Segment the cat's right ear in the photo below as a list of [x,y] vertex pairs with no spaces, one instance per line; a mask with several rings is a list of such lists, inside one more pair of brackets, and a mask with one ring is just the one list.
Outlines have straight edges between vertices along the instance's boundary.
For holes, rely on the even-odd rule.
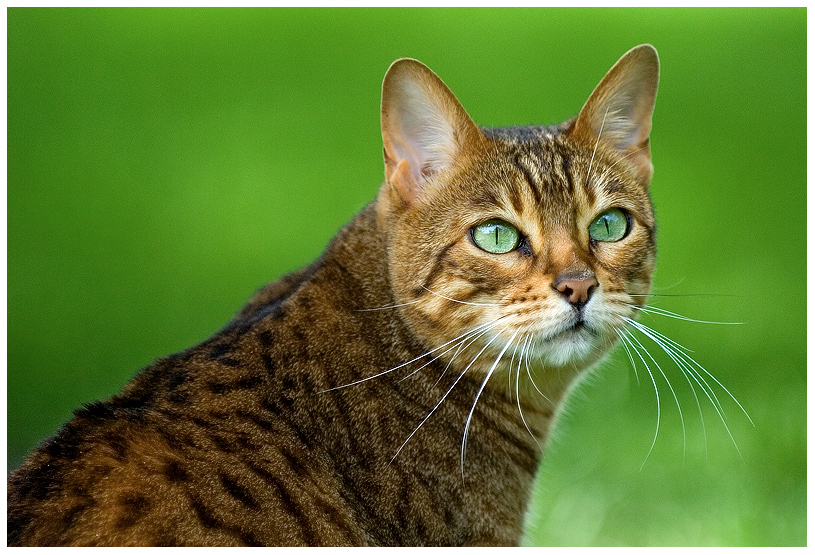
[[659,61],[657,53],[653,46],[645,44],[633,48],[623,55],[600,82],[576,118],[573,133],[584,138],[591,143],[602,142],[618,151],[634,168],[642,182],[646,185],[650,182],[652,171],[649,137],[659,78]]
[[387,71],[383,83],[381,118],[384,149],[386,180],[405,202],[410,203],[419,195],[430,177],[451,166],[464,151],[484,143],[486,139],[449,89],[434,72],[417,60],[407,59],[396,60]]

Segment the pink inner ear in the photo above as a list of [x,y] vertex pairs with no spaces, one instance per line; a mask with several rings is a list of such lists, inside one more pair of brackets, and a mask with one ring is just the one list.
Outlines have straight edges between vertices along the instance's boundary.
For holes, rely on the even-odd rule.
[[589,140],[600,141],[626,155],[626,161],[634,166],[641,179],[646,182],[650,181],[652,170],[648,138],[650,133],[659,72],[658,58],[652,47],[645,45],[633,49],[623,56],[600,82],[578,116],[575,128],[575,133]]
[[396,157],[409,162],[413,177],[418,183],[449,165],[457,148],[454,137],[454,128],[456,124],[445,111],[442,102],[435,95],[438,91],[429,90],[420,83],[413,81],[403,81],[397,93],[394,109],[396,133],[392,138]]
[[418,182],[411,170],[411,166],[407,159],[403,159],[398,162],[394,171],[388,177],[389,182],[399,191],[402,198],[409,203],[413,202],[418,194],[420,189]]
[[406,200],[415,198],[431,176],[451,166],[464,149],[468,148],[476,136],[472,130],[479,134],[478,129],[443,82],[429,69],[418,61],[405,59],[395,62],[390,68],[383,84],[382,127],[385,150],[386,172],[388,179]]

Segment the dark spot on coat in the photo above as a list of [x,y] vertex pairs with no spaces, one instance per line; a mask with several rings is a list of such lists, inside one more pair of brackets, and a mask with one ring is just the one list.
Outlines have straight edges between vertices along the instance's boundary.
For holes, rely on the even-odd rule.
[[220,451],[226,453],[231,454],[236,452],[239,450],[237,446],[233,440],[218,435],[212,434],[211,439],[215,444]]
[[235,387],[238,389],[252,389],[263,383],[263,379],[259,376],[253,376],[251,377],[243,378],[235,383]]
[[168,373],[167,378],[167,385],[169,389],[174,390],[186,382],[187,378],[186,372],[179,370],[173,370]]
[[242,503],[246,507],[253,510],[259,510],[260,506],[256,499],[252,495],[250,491],[241,485],[234,479],[222,473],[220,475],[221,482],[226,491],[235,499]]
[[275,365],[273,360],[271,356],[264,352],[261,356],[261,360],[266,370],[271,374],[275,369]]
[[165,464],[163,471],[165,476],[169,481],[174,483],[188,481],[189,476],[185,468],[181,464],[181,463],[175,460],[168,460]]
[[219,358],[232,350],[232,345],[227,343],[225,344],[221,344],[214,346],[209,355],[210,360],[215,360]]
[[221,383],[215,382],[211,382],[207,384],[208,389],[213,393],[220,395],[228,392],[230,388],[228,384]]
[[203,527],[211,529],[219,528],[222,526],[220,521],[215,517],[211,509],[207,508],[198,498],[191,498],[190,501],[193,509]]
[[124,436],[119,431],[111,430],[105,434],[102,440],[105,446],[111,450],[113,458],[120,462],[127,462],[129,454],[129,448],[128,443]]
[[265,330],[258,333],[258,338],[260,342],[263,347],[270,348],[273,344],[273,337],[271,331]]
[[114,525],[118,528],[128,528],[135,524],[148,513],[152,505],[148,498],[140,494],[129,492],[124,494],[120,497],[119,502],[122,512]]
[[69,424],[54,438],[48,441],[45,446],[45,450],[51,457],[65,461],[73,461],[81,455],[80,446],[82,442],[76,430]]
[[186,391],[174,391],[168,395],[168,399],[171,403],[178,404],[187,404],[190,399],[190,392]]
[[233,358],[227,357],[219,360],[218,362],[226,366],[233,367],[239,367],[243,364],[240,360]]
[[7,521],[7,546],[17,546],[22,543],[24,534],[28,529],[33,516],[28,513],[15,514],[14,515],[10,509]]

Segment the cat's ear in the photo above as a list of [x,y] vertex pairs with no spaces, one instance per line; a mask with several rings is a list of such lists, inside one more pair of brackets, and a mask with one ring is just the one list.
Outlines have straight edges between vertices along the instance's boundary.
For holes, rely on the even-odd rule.
[[385,163],[386,179],[405,201],[410,203],[420,194],[424,185],[431,176],[449,167],[466,151],[484,143],[486,139],[449,89],[436,74],[423,64],[413,59],[399,59],[391,65],[383,81],[381,116]]
[[641,180],[646,184],[650,182],[652,171],[649,137],[659,77],[659,62],[657,53],[653,46],[645,44],[633,48],[621,57],[597,86],[576,118],[573,134],[594,142],[600,141],[622,153],[635,167]]

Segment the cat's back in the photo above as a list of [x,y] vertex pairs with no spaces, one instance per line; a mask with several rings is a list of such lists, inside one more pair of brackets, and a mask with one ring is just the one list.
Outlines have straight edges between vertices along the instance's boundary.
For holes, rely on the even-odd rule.
[[[8,479],[8,545],[211,545],[362,544],[367,543],[341,493],[340,481],[321,446],[325,429],[304,423],[303,407],[309,402],[326,402],[328,396],[315,395],[331,386],[315,352],[329,348],[329,331],[357,337],[357,353],[367,350],[364,339],[342,314],[332,314],[332,302],[318,308],[322,316],[319,321],[309,316],[320,299],[337,298],[336,268],[322,268],[322,260],[265,288],[219,333],[198,346],[163,359],[143,371],[116,397],[85,406],[52,438],[39,447]],[[334,295],[325,295],[326,286],[334,289]]]

